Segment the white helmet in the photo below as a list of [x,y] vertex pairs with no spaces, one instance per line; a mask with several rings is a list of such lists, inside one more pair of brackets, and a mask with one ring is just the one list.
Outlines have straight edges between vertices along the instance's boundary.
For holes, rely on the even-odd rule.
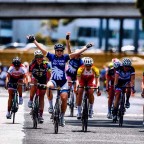
[[119,68],[117,67],[121,66],[121,62],[119,61],[115,61],[114,63],[113,61],[113,67],[115,68]]
[[89,66],[87,65],[92,65],[93,63],[93,59],[89,57],[85,57],[83,58],[82,58],[84,65]]
[[36,50],[34,53],[35,58],[40,56],[43,57],[43,54],[41,50]]

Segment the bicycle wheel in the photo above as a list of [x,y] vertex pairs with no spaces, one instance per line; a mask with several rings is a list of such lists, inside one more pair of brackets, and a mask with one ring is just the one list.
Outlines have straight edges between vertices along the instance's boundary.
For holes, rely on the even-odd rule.
[[143,106],[143,127],[144,125],[144,104]]
[[82,119],[82,131],[87,132],[88,120],[88,102],[87,98],[85,98],[83,106]]
[[13,125],[15,122],[15,113],[14,111],[12,115],[13,117]]
[[34,111],[33,114],[33,128],[36,129],[37,129],[38,120],[37,115]]
[[56,135],[58,132],[59,122],[58,118],[55,118],[54,123],[54,131]]
[[74,113],[74,95],[73,91],[71,91],[70,96],[70,116],[73,117]]

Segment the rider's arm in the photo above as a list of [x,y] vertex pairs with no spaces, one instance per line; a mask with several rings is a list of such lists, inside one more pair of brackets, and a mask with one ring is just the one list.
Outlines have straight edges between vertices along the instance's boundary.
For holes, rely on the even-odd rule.
[[109,88],[109,83],[110,79],[108,74],[108,70],[107,69],[106,76],[106,90],[110,89]]
[[41,50],[44,55],[48,54],[47,53],[47,51],[42,47],[41,46],[37,41],[34,36],[29,35],[28,37],[27,35],[27,38],[29,41],[34,43],[37,47],[37,48]]
[[10,74],[8,72],[6,78],[5,83],[5,87],[6,89],[10,78]]
[[135,74],[131,75],[131,87],[134,87],[135,83]]
[[70,33],[69,31],[66,35],[66,47],[69,55],[70,54],[71,54],[70,41]]
[[92,43],[88,43],[88,44],[83,47],[83,48],[78,51],[74,52],[70,54],[69,55],[71,59],[77,57],[75,56],[79,55],[94,45]]
[[114,85],[115,87],[118,83],[119,74],[117,73],[115,73]]

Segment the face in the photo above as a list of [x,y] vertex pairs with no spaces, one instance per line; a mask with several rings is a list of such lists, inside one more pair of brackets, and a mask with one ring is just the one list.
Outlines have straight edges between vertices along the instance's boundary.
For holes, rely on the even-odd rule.
[[61,57],[63,54],[64,50],[62,49],[59,49],[55,50],[55,52],[56,56]]
[[91,70],[91,66],[93,65],[85,65],[86,70],[89,71]]
[[125,71],[129,71],[130,67],[128,66],[123,66],[124,70]]
[[43,60],[43,56],[42,55],[39,55],[35,56],[35,58],[38,64],[41,64]]

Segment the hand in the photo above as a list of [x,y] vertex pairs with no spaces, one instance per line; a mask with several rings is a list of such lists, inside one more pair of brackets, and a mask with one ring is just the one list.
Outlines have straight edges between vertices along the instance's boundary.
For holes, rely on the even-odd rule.
[[92,43],[88,43],[86,46],[87,49],[92,47],[94,45]]
[[33,35],[28,35],[27,38],[29,42],[34,42],[35,38]]
[[97,93],[97,96],[101,96],[101,92],[99,90]]
[[70,38],[70,33],[69,31],[66,35],[66,40],[69,40]]
[[7,83],[5,86],[6,91],[8,88]]

